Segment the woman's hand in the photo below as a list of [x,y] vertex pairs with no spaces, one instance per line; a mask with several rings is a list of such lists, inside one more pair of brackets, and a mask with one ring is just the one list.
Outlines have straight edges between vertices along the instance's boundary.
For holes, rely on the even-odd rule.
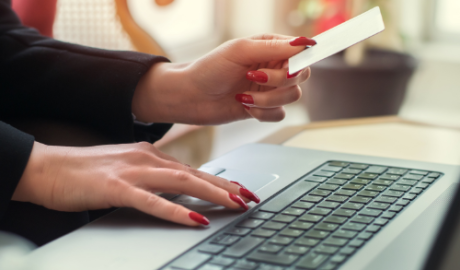
[[157,63],[141,80],[135,92],[132,104],[134,113],[139,120],[146,122],[169,122],[205,125],[218,124],[254,117],[261,121],[280,121],[286,116],[282,106],[298,100],[301,96],[299,84],[308,79],[310,72],[309,68],[289,76],[287,59],[305,49],[307,45],[315,45],[316,41],[303,37],[297,38],[275,35],[264,35],[250,38],[233,40],[225,43],[207,55],[190,64]]
[[201,215],[157,196],[153,192],[163,192],[189,195],[234,209],[240,208],[247,209],[246,202],[252,201],[259,202],[259,198],[236,182],[230,182],[222,178],[199,171],[182,164],[173,158],[161,152],[149,143],[141,143],[111,146],[83,147],[64,147],[48,146],[35,142],[28,164],[13,196],[12,200],[35,203],[54,210],[65,211],[79,211],[115,207],[132,207],[151,215],[177,223],[193,226],[210,224],[208,220]]

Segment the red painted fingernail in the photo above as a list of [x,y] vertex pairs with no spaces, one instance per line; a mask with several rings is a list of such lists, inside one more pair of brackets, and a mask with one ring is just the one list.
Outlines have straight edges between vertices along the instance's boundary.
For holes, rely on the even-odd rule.
[[249,106],[243,105],[243,106],[246,110],[250,110],[250,107]]
[[233,201],[240,205],[245,211],[249,209],[248,205],[237,195],[230,193],[229,194],[229,198]]
[[235,181],[231,181],[229,182],[237,185],[243,188],[247,188],[240,183]]
[[312,46],[317,44],[318,43],[314,40],[306,37],[297,37],[289,42],[290,45],[293,46]]
[[289,71],[287,71],[287,79],[293,78],[298,76],[301,72],[302,70],[299,71],[292,74],[289,73]]
[[190,218],[194,221],[203,225],[209,225],[210,222],[209,221],[207,218],[200,214],[195,212],[190,212],[189,215]]
[[254,104],[254,101],[251,95],[241,94],[237,94],[235,97],[235,99],[239,102],[246,104]]
[[247,198],[256,203],[258,203],[260,202],[260,198],[257,195],[250,191],[245,188],[241,187],[239,191],[241,195]]
[[248,71],[246,75],[246,77],[248,80],[260,83],[266,83],[268,80],[268,76],[265,72],[259,71]]

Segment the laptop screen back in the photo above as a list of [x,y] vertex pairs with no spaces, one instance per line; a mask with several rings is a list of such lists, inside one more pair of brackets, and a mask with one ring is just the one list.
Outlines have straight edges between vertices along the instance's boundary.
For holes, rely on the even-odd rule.
[[460,269],[460,184],[458,184],[454,199],[453,200],[446,215],[437,237],[432,248],[423,270],[449,270]]

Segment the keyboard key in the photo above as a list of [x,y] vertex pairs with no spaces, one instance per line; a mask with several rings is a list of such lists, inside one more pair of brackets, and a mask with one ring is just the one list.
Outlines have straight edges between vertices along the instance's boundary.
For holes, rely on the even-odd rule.
[[329,238],[324,241],[323,242],[324,245],[332,246],[341,247],[345,246],[348,241],[347,239],[337,238]]
[[370,239],[373,235],[373,233],[367,232],[363,232],[359,234],[357,238],[362,240],[366,240]]
[[202,266],[198,269],[201,270],[223,270],[224,268],[224,267],[217,265],[210,264],[206,264]]
[[305,213],[306,210],[302,209],[299,209],[290,207],[288,208],[282,212],[285,215],[299,216]]
[[371,217],[375,217],[379,216],[382,212],[381,210],[378,210],[366,208],[362,210],[359,213],[359,215],[369,216]]
[[324,201],[320,203],[317,206],[319,207],[333,209],[337,208],[340,204],[341,203],[326,201]]
[[230,258],[220,257],[214,257],[209,263],[209,264],[213,264],[223,266],[229,266],[234,263],[235,260]]
[[280,266],[271,265],[265,264],[260,265],[257,269],[258,270],[284,270],[284,268]]
[[277,215],[271,220],[274,221],[285,223],[289,223],[293,221],[296,217],[294,216],[292,216],[280,214],[278,215]]
[[397,199],[398,198],[385,196],[381,196],[377,198],[376,197],[375,202],[387,203],[390,204],[394,203]]
[[291,265],[298,257],[297,255],[280,253],[281,254],[272,254],[260,252],[254,252],[248,256],[247,259],[259,262],[282,265],[287,266]]
[[400,175],[390,174],[386,173],[388,174],[384,174],[377,179],[382,180],[386,180],[395,181],[399,179],[400,177]]
[[358,190],[360,190],[363,186],[364,185],[352,184],[347,184],[343,186],[342,189]]
[[293,200],[295,200],[318,185],[317,183],[308,182],[304,181],[300,181],[291,186],[287,189],[282,192],[268,202],[261,206],[260,210],[269,212],[273,212],[275,213],[279,212],[291,204]]
[[291,206],[291,207],[303,209],[309,209],[315,205],[312,203],[300,201],[299,201],[295,203]]
[[388,209],[388,211],[397,212],[401,211],[403,207],[403,206],[394,205],[392,206]]
[[348,180],[353,178],[354,176],[354,174],[350,174],[341,173],[337,174],[333,177],[335,178],[344,179]]
[[351,174],[355,174],[355,175],[360,173],[363,170],[357,169],[347,168],[342,171],[344,173]]
[[429,184],[427,183],[418,183],[415,187],[424,189],[424,188],[428,187]]
[[422,188],[413,188],[408,192],[411,193],[415,194],[419,194],[424,190]]
[[344,222],[348,219],[344,217],[334,216],[329,216],[324,219],[324,222],[337,224],[341,224],[346,223]]
[[424,176],[428,174],[428,171],[416,170],[413,170],[409,171],[409,174],[423,175]]
[[303,230],[299,230],[287,228],[285,229],[284,229],[278,234],[282,236],[293,237],[297,237],[304,233],[304,231]]
[[342,202],[346,201],[348,198],[347,196],[343,196],[333,195],[329,197],[325,200],[327,201]]
[[283,223],[268,221],[270,222],[265,223],[261,228],[273,230],[280,230],[284,228],[287,225]]
[[296,246],[297,245],[311,247],[316,246],[319,242],[321,240],[309,238],[300,238],[295,241]]
[[317,222],[323,218],[323,216],[318,215],[306,214],[302,216],[299,219],[299,221],[304,221],[316,223]]
[[376,219],[373,223],[373,224],[382,226],[385,225],[388,221],[388,219],[383,218],[380,218]]
[[404,193],[405,192],[397,191],[388,190],[383,193],[384,196],[395,197],[401,197]]
[[303,197],[299,200],[309,202],[316,203],[322,200],[324,198],[317,196],[315,196],[307,195]]
[[367,173],[378,174],[382,174],[384,172],[388,169],[387,167],[377,166],[370,166],[369,168],[364,171]]
[[402,198],[403,199],[412,200],[418,195],[414,194],[405,194]]
[[307,253],[310,249],[310,248],[302,246],[290,246],[285,249],[285,252],[288,253],[298,255],[303,255]]
[[258,211],[254,213],[251,216],[251,218],[267,220],[273,217],[274,215],[273,213]]
[[362,231],[366,226],[365,224],[355,223],[350,222],[346,224],[341,228],[345,230],[356,231]]
[[312,191],[308,194],[311,195],[325,197],[329,196],[331,193],[331,191],[327,190],[316,189]]
[[435,181],[436,179],[437,178],[433,178],[427,177],[421,180],[422,183],[427,183],[429,184]]
[[396,203],[396,205],[407,206],[405,205],[409,204],[410,201],[406,199],[399,199]]
[[378,174],[372,173],[362,173],[360,174],[356,177],[361,178],[373,180],[379,176]]
[[367,232],[375,233],[376,232],[379,230],[380,230],[381,226],[377,225],[370,225],[364,230]]
[[365,204],[357,203],[352,203],[348,202],[344,204],[343,204],[342,208],[356,210],[360,210],[363,206]]
[[373,202],[369,204],[368,207],[369,208],[381,210],[384,210],[388,208],[391,205],[387,203]]
[[353,216],[356,212],[355,210],[343,209],[341,209],[343,208],[339,209],[333,212],[333,215],[340,216],[349,217]]
[[436,178],[440,176],[440,174],[438,173],[429,173],[427,176],[427,177]]
[[292,242],[294,238],[288,237],[279,236],[275,236],[275,237],[269,240],[269,241],[271,244],[284,245],[288,245]]
[[338,230],[331,236],[336,237],[350,239],[354,238],[357,234],[357,232],[348,230]]
[[387,211],[383,213],[381,217],[381,218],[385,218],[389,219],[393,218],[396,214],[395,212],[391,212]]
[[337,172],[341,171],[342,169],[341,167],[331,166],[325,165],[327,166],[322,167],[320,170],[326,171]]
[[306,176],[305,181],[318,182],[320,183],[326,181],[328,178],[327,177],[315,176],[312,175],[307,177]]
[[406,175],[402,178],[404,179],[411,180],[415,180],[417,181],[422,179],[423,177],[423,175],[409,174]]
[[342,248],[339,252],[340,254],[349,255],[353,254],[356,250],[356,248],[348,247],[344,247],[346,248]]
[[307,233],[305,233],[304,237],[311,238],[322,239],[326,238],[329,234],[329,232],[325,231],[313,230],[309,230],[311,231],[307,231]]
[[230,234],[234,235],[243,236],[247,235],[251,230],[246,228],[239,228],[235,227],[233,228],[232,228],[226,231],[226,234]]
[[296,221],[289,225],[289,228],[293,229],[306,230],[310,229],[313,225],[313,223],[309,222]]
[[377,185],[391,186],[389,185],[393,184],[394,181],[390,180],[377,179],[379,180],[374,180],[373,183]]
[[365,191],[358,192],[357,196],[358,194],[358,196],[369,197],[375,197],[380,193],[375,191],[371,191],[363,190]]
[[399,180],[394,183],[402,185],[407,185],[412,186],[416,184],[417,182],[416,180],[412,180],[402,179],[403,180]]
[[334,195],[343,196],[351,196],[357,192],[355,190],[351,190],[341,189],[339,190],[338,191],[334,193]]
[[323,208],[319,208],[317,207],[313,209],[308,212],[310,214],[316,215],[320,215],[324,216],[329,214],[332,211],[329,209]]
[[354,169],[358,169],[363,170],[369,167],[369,165],[363,164],[351,164],[348,168]]
[[361,185],[367,185],[371,180],[364,179],[358,178],[351,180],[350,183]]
[[357,223],[369,224],[373,222],[374,220],[374,218],[373,217],[365,216],[356,216],[352,218],[351,221]]
[[368,186],[364,189],[371,191],[375,191],[380,192],[386,189],[387,188],[386,186],[378,185],[372,185],[372,184]]
[[261,228],[257,228],[252,234],[252,236],[264,237],[267,238],[273,236],[276,232],[277,231],[264,229]]
[[272,253],[276,253],[280,251],[283,247],[284,246],[276,245],[266,244],[262,246],[258,249],[259,252]]
[[340,187],[338,185],[328,184],[322,184],[317,188],[325,190],[334,191]]
[[346,256],[340,255],[335,255],[331,258],[331,262],[334,263],[339,264],[337,263],[342,263],[344,260],[345,262]]
[[336,230],[339,226],[340,225],[329,223],[322,222],[318,224],[315,227],[316,230],[327,231],[331,232]]
[[189,252],[175,260],[171,265],[171,267],[176,268],[190,270],[194,269],[203,264],[212,258],[212,256],[211,255],[195,252]]
[[357,240],[352,240],[349,244],[348,246],[353,247],[359,247],[363,245],[364,243],[364,241],[363,240],[359,240],[355,239]]
[[244,261],[240,260],[239,262],[238,260],[234,266],[235,269],[246,270],[254,270],[258,265],[257,263],[248,261]]
[[248,228],[253,229],[259,227],[263,222],[264,224],[264,220],[254,219],[247,219],[241,222],[236,225],[238,227]]
[[406,185],[402,185],[396,184],[394,185],[393,185],[388,189],[392,190],[405,192],[409,190],[411,187]]
[[365,204],[369,202],[372,199],[368,197],[356,196],[355,196],[351,198],[349,202],[356,203],[361,203]]
[[333,254],[337,252],[339,248],[338,247],[334,247],[330,246],[321,245],[317,247],[314,250],[315,253],[324,254]]
[[348,165],[350,164],[346,162],[334,161],[327,164],[330,166],[343,167],[349,166]]
[[389,174],[404,175],[407,171],[407,169],[394,168],[390,168],[387,172]]
[[221,252],[221,251],[225,249],[225,247],[220,245],[208,244],[203,244],[199,246],[198,251],[211,254],[217,254]]
[[315,269],[318,267],[329,258],[329,256],[324,254],[320,254],[310,253],[304,257],[297,263],[297,267],[305,269]]
[[314,172],[313,175],[314,176],[330,177],[331,177],[336,173],[332,172],[322,171],[316,171],[318,172]]
[[347,181],[347,180],[335,178],[333,178],[331,179],[326,182],[327,184],[342,185],[346,183]]

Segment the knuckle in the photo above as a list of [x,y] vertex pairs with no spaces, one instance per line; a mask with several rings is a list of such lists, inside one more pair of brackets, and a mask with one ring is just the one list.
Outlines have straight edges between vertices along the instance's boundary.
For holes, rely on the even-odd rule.
[[171,220],[175,221],[180,220],[182,215],[183,211],[182,207],[178,205],[174,205],[174,207],[172,207],[172,210],[170,214],[171,216],[170,215]]
[[161,207],[161,202],[159,197],[154,195],[155,194],[152,194],[147,197],[145,202],[146,206],[147,207],[151,209],[157,207]]
[[174,178],[175,178],[181,182],[185,182],[190,180],[190,174],[184,171],[179,171],[177,170],[173,172],[173,174]]

